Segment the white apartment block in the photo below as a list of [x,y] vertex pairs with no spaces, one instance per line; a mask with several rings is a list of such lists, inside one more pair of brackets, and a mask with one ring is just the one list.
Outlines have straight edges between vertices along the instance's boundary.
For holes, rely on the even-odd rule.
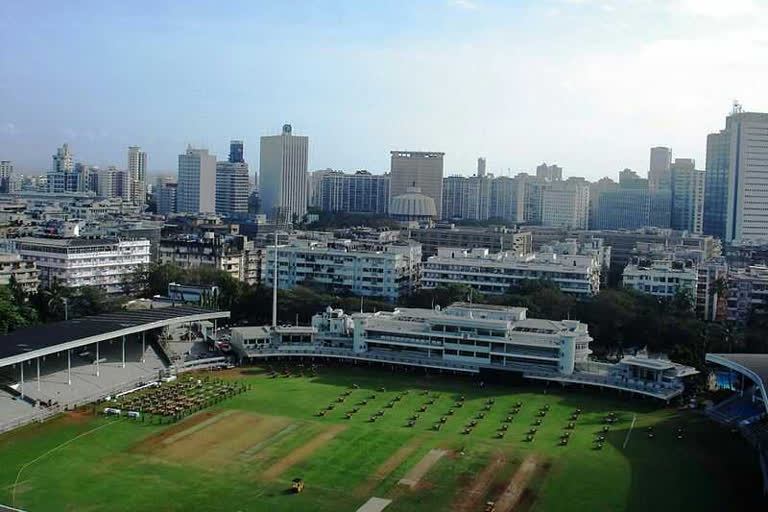
[[291,124],[285,124],[280,135],[261,137],[260,144],[259,192],[262,203],[261,207],[262,211],[272,218],[276,218],[280,222],[292,222],[295,215],[299,220],[307,213],[309,183],[308,176],[308,136],[293,136]]
[[433,199],[437,212],[437,217],[442,218],[443,167],[444,152],[437,152],[391,151],[390,194],[390,202],[393,198],[407,193],[410,187],[420,187],[421,193]]
[[[421,245],[416,243],[383,245],[377,250],[358,249],[353,246],[346,247],[307,240],[294,240],[291,245],[278,245],[278,289],[289,289],[299,286],[317,285],[332,290],[350,293],[361,296],[378,297],[393,302],[402,296],[409,294],[417,287],[421,265]],[[273,287],[275,263],[275,247],[266,246],[264,277],[267,287]]]
[[178,164],[177,207],[177,213],[195,214],[200,213],[214,213],[216,209],[216,157],[204,149],[194,149],[189,146],[184,154],[178,156]]
[[39,273],[35,261],[26,261],[22,259],[20,255],[13,253],[0,253],[0,285],[9,285],[13,277],[19,286],[23,289],[26,294],[34,293],[37,289],[40,282],[39,277]]
[[511,287],[519,286],[527,281],[548,280],[556,284],[563,292],[579,296],[591,296],[599,293],[601,268],[602,263],[597,255],[579,255],[543,253],[520,255],[507,252],[491,254],[488,249],[474,249],[470,250],[440,247],[436,256],[432,256],[423,264],[422,279],[422,288],[431,288],[458,284],[469,286],[479,292],[489,294],[503,294],[508,292]]
[[136,204],[144,204],[146,201],[146,187],[147,181],[146,177],[147,169],[147,153],[143,151],[137,146],[130,146],[128,149],[128,174],[131,181],[131,200]]
[[210,232],[205,232],[202,237],[191,235],[183,235],[171,238],[165,238],[160,241],[158,259],[161,264],[173,264],[183,269],[209,268],[226,272],[234,279],[251,284],[256,284],[260,281],[263,262],[262,257],[263,249],[254,247],[253,241],[249,240],[244,236],[223,236]]
[[17,244],[17,252],[26,261],[35,262],[40,272],[41,286],[47,288],[56,283],[65,287],[93,286],[102,288],[109,293],[121,293],[126,283],[130,281],[135,273],[150,263],[150,240],[122,240],[111,238],[90,239],[78,238],[55,239],[54,238],[21,238]]
[[589,184],[586,180],[578,178],[570,178],[565,181],[555,181],[542,190],[542,200],[541,223],[544,226],[560,227],[568,229],[587,229],[589,216]]
[[648,264],[638,263],[630,263],[624,268],[622,280],[624,286],[661,298],[670,299],[682,292],[689,294],[693,306],[697,297],[698,269],[695,265],[687,266],[682,262],[655,261]]
[[747,268],[734,271],[729,273],[728,278],[727,320],[744,324],[748,322],[753,314],[765,314],[768,310],[768,267],[755,265]]

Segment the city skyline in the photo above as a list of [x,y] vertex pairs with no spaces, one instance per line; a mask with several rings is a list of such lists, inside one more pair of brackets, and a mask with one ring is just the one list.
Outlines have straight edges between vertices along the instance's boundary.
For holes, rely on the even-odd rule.
[[[678,156],[704,161],[707,134],[718,128],[733,99],[739,99],[747,111],[768,111],[768,101],[759,89],[768,72],[755,64],[767,37],[758,29],[768,19],[765,6],[741,0],[724,7],[713,1],[629,2],[554,0],[546,2],[434,1],[414,5],[398,2],[362,7],[349,2],[270,6],[269,10],[247,4],[201,9],[187,3],[104,5],[90,2],[74,7],[46,1],[44,10],[8,3],[1,6],[0,61],[8,76],[0,104],[0,147],[19,173],[49,170],[51,149],[68,142],[77,160],[100,166],[121,164],[126,146],[137,144],[151,156],[149,173],[173,172],[177,153],[189,144],[226,156],[228,139],[242,139],[250,149],[245,160],[258,160],[258,139],[286,121],[311,138],[309,169],[367,169],[378,174],[388,170],[389,150],[445,151],[445,174],[473,174],[478,156],[486,156],[488,172],[498,175],[532,169],[543,161],[564,167],[564,177],[581,176],[594,181],[628,167],[645,176],[648,169],[648,147],[667,146]],[[225,81],[218,72],[202,73],[187,64],[192,54],[229,74]],[[49,93],[50,74],[57,76],[56,94]],[[719,72],[700,75],[717,61]],[[254,80],[269,68],[269,80]],[[33,69],[48,69],[45,80]],[[58,23],[65,16],[73,26]]]

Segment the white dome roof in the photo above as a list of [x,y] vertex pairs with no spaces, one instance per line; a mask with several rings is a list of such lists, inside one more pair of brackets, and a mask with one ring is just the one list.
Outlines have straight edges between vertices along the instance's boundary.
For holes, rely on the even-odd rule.
[[390,215],[400,217],[437,217],[437,212],[434,200],[430,197],[420,193],[420,189],[416,187],[409,187],[406,193],[393,198],[390,207]]

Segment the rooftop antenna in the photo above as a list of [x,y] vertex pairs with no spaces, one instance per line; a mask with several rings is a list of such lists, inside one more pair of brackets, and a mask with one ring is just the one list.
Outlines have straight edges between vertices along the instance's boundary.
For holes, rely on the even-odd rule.
[[364,299],[362,295],[360,298],[360,313],[363,313],[363,301]]
[[733,101],[732,114],[738,114],[743,112],[743,108],[742,106],[737,99],[734,99]]

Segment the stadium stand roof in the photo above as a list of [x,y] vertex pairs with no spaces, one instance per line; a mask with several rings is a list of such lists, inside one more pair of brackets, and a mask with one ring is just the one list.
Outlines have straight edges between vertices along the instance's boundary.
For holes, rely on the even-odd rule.
[[768,410],[768,354],[706,354],[706,361],[723,366],[738,372],[750,378],[760,389],[767,412]]
[[79,318],[46,324],[18,330],[0,337],[0,367],[78,347],[101,341],[112,339],[170,325],[229,317],[229,311],[214,311],[192,306],[177,306],[150,310],[134,311],[123,311]]

